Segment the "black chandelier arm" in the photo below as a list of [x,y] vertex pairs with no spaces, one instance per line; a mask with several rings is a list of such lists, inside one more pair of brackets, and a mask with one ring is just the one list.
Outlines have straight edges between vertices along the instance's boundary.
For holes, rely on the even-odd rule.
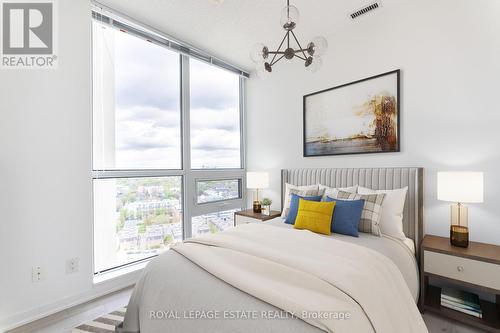
[[299,47],[300,50],[305,58],[307,58],[307,56],[304,51],[297,38],[294,32],[292,31],[290,31],[296,42]]
[[280,56],[277,60],[270,63],[271,67],[272,66],[281,60],[284,56],[284,54]]
[[296,54],[294,56],[304,61],[308,60],[307,59],[303,57]]
[[282,54],[286,53],[283,51],[268,51],[269,54],[273,54],[275,55]]
[[270,52],[268,53],[273,54],[274,54],[273,59],[272,57],[271,63],[274,63],[274,61],[276,58],[277,54],[283,54],[284,52],[283,53],[279,53],[282,46],[284,42],[287,37],[288,35],[289,37],[289,32],[287,32],[283,38],[277,50],[278,51]]

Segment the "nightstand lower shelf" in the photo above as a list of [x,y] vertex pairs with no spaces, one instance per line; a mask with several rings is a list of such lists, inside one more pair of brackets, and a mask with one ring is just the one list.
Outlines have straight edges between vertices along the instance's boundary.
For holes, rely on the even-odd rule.
[[454,320],[473,326],[477,327],[489,332],[500,333],[500,317],[499,319],[500,306],[494,303],[482,300],[480,302],[481,308],[483,312],[483,318],[477,318],[471,315],[469,315],[450,309],[441,306],[440,300],[441,298],[441,288],[430,285],[429,284],[426,289],[425,302],[423,305],[425,311],[429,311]]

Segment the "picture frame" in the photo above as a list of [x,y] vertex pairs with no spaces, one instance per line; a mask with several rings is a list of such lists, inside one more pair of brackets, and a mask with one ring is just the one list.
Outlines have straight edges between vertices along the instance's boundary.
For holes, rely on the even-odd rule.
[[308,157],[341,155],[400,152],[400,107],[401,103],[400,90],[400,70],[398,69],[308,94],[303,96],[303,156]]

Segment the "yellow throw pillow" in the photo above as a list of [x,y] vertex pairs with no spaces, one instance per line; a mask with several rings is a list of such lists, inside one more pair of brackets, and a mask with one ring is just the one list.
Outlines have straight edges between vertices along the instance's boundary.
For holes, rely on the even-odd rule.
[[294,226],[297,229],[306,229],[318,233],[329,235],[331,234],[331,226],[335,203],[334,201],[330,202],[317,202],[300,199],[299,204],[297,217]]

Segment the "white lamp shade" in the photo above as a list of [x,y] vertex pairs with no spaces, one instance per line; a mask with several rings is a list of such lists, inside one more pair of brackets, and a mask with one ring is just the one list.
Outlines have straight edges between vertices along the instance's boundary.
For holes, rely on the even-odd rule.
[[264,172],[247,172],[247,183],[246,185],[248,189],[264,189],[269,187],[269,177],[268,173]]
[[482,203],[484,190],[483,187],[483,179],[484,177],[482,172],[438,172],[437,179],[438,177],[438,200],[463,203]]

